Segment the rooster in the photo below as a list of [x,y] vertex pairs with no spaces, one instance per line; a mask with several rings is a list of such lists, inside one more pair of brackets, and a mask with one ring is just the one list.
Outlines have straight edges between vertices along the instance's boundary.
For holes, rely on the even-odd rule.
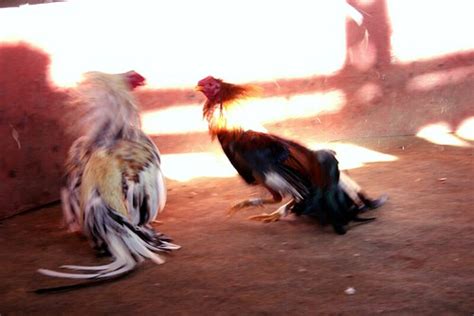
[[347,225],[352,221],[366,222],[375,219],[358,217],[362,211],[379,207],[386,201],[387,197],[383,196],[378,199],[371,199],[363,192],[358,184],[347,175],[339,170],[338,162],[333,151],[327,150],[311,150],[296,142],[270,134],[251,130],[245,130],[226,116],[227,111],[240,100],[255,95],[259,89],[251,85],[237,85],[209,76],[197,82],[196,90],[202,92],[207,99],[203,107],[203,116],[207,121],[212,139],[217,138],[230,162],[247,184],[264,186],[270,193],[272,198],[252,198],[234,205],[229,211],[229,216],[243,208],[250,206],[261,206],[265,204],[279,203],[289,194],[290,200],[272,213],[253,216],[250,219],[266,222],[276,221],[290,213],[315,217],[322,224],[331,224],[336,233],[345,234]]
[[103,254],[110,254],[114,259],[110,264],[95,266],[64,265],[60,268],[82,271],[82,273],[61,272],[45,269],[38,269],[40,273],[50,276],[77,279],[91,279],[100,280],[123,275],[131,271],[147,257],[159,265],[165,261],[157,252],[167,252],[181,248],[171,242],[170,238],[154,230],[151,224],[163,209],[166,202],[166,188],[160,165],[160,154],[154,142],[141,131],[138,105],[130,91],[144,84],[145,78],[136,72],[130,71],[123,74],[107,74],[99,72],[89,72],[84,75],[84,79],[75,90],[74,103],[81,112],[77,126],[82,134],[71,146],[66,162],[66,169],[61,195],[63,217],[70,231],[80,231],[89,239],[93,247]]

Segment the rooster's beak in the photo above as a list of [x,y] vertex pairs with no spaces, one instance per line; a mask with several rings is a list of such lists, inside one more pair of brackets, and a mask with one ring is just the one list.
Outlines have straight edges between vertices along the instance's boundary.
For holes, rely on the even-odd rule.
[[199,92],[203,91],[203,87],[199,85],[197,85],[196,87],[195,85],[194,91],[199,91]]

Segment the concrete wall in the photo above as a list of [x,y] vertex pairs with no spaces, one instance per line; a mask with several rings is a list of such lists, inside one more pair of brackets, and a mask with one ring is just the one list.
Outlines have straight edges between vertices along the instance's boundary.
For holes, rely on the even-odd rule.
[[[235,82],[256,82],[264,88],[262,101],[247,115],[256,116],[269,131],[293,137],[296,127],[314,135],[314,141],[413,134],[429,124],[444,123],[453,133],[467,119],[474,116],[474,41],[468,35],[474,26],[468,12],[472,12],[472,1],[421,1],[409,5],[396,1],[355,1],[351,3],[364,12],[364,20],[359,26],[344,1],[319,2],[305,1],[297,4],[267,1],[218,4],[207,1],[149,2],[145,1],[113,2],[56,3],[0,10],[0,136],[0,219],[57,199],[63,160],[73,137],[66,135],[67,91],[85,70],[118,72],[135,69],[148,78],[148,88],[136,92],[143,106],[145,128],[152,135],[164,154],[214,151],[216,144],[211,144],[199,113],[203,98],[192,90],[193,83],[210,74]],[[420,3],[431,8],[422,12]]]
[[0,46],[0,132],[1,137],[0,172],[0,217],[6,216],[57,199],[58,193],[59,178],[61,174],[63,158],[71,140],[67,138],[60,120],[64,112],[65,93],[56,87],[52,86],[48,79],[48,66],[50,62],[48,55],[41,51],[26,44],[8,44]]

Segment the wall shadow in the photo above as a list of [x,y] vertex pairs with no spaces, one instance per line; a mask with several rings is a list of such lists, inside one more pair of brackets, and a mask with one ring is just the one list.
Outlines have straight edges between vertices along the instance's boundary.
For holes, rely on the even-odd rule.
[[47,203],[58,199],[59,191],[59,180],[62,173],[65,154],[72,141],[70,136],[66,135],[62,119],[65,112],[64,106],[67,99],[67,93],[52,86],[48,78],[50,60],[47,54],[36,48],[24,43],[18,44],[4,44],[0,46],[0,134],[3,135],[0,145],[2,152],[0,156],[0,210],[0,219],[19,211]]

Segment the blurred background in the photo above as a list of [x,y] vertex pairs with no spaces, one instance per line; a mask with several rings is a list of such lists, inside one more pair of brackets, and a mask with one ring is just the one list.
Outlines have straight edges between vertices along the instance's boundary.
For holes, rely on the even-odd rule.
[[474,2],[469,0],[409,1],[383,0],[335,1],[185,1],[24,1],[2,0],[0,4],[0,132],[0,206],[0,219],[58,200],[58,190],[65,154],[75,136],[67,133],[68,92],[87,70],[117,73],[134,69],[147,78],[147,85],[135,92],[141,103],[143,129],[152,136],[163,154],[165,175],[171,180],[184,181],[200,177],[232,177],[235,172],[217,146],[210,141],[201,113],[203,97],[192,90],[199,79],[211,75],[230,82],[259,84],[263,89],[263,97],[242,105],[237,115],[253,127],[296,139],[313,148],[328,146],[335,141],[343,142],[337,145],[343,167],[354,168],[368,162],[397,160],[395,156],[350,143],[352,139],[369,138],[382,139],[389,136],[416,135],[431,142],[466,147],[474,140],[474,37],[470,35],[474,29]]

